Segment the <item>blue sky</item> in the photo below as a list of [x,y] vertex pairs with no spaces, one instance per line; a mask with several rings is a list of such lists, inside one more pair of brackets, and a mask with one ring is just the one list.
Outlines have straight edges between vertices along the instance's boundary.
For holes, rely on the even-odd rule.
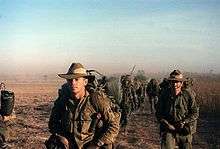
[[89,68],[95,68],[105,73],[128,72],[134,64],[138,69],[142,69],[148,72],[168,72],[174,69],[179,69],[184,71],[203,72],[208,72],[211,70],[220,73],[220,1],[216,0],[199,0],[195,1],[189,0],[131,0],[51,0],[0,0],[0,73],[59,73],[67,70],[71,62],[80,62]]

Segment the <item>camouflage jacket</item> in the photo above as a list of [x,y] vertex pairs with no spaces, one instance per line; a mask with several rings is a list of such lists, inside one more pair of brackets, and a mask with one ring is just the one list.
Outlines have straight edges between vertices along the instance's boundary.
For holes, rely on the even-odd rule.
[[[79,148],[83,148],[85,144],[91,141],[100,141],[106,144],[109,144],[114,142],[118,134],[119,130],[119,121],[116,121],[115,114],[111,109],[110,104],[104,95],[98,93],[94,93],[91,95],[87,92],[84,98],[78,103],[74,100],[71,97],[67,90],[68,90],[64,85],[60,92],[57,100],[55,101],[49,121],[49,129],[51,133],[57,133],[65,136],[70,134],[74,137],[74,141],[72,140]],[[98,112],[102,115],[101,116],[105,127],[106,125],[105,131],[96,138],[94,136],[96,132],[89,131],[93,118],[92,116]],[[95,98],[98,104],[99,112],[96,109],[91,102],[90,98]]]
[[[167,120],[170,124],[174,124],[178,122],[182,122],[183,121],[191,126],[192,131],[195,131],[193,127],[195,127],[194,124],[197,119],[199,115],[199,109],[195,99],[195,96],[189,92],[185,90],[184,89],[181,93],[174,97],[169,94],[168,92],[164,92],[160,95],[157,107],[156,116],[159,121],[162,119],[163,119]],[[162,130],[160,131],[163,131],[163,128],[161,128]]]

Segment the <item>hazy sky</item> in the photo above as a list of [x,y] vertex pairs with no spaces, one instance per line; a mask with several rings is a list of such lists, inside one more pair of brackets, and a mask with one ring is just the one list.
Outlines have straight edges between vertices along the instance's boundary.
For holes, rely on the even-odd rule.
[[0,0],[0,73],[39,73],[43,72],[48,73],[55,73],[66,72],[71,62],[80,62],[89,68],[96,68],[105,73],[124,72],[128,72],[134,64],[139,69],[143,69],[147,72],[158,72],[170,71],[177,68],[184,71],[205,72],[213,71],[220,73],[220,0],[114,0]]

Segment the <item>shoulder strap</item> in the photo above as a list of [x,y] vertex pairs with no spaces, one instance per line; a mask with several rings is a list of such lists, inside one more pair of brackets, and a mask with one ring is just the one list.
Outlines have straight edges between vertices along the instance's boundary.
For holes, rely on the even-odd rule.
[[91,94],[89,99],[91,104],[95,110],[97,112],[101,111],[99,110],[99,106],[97,100],[96,98],[95,100],[95,96],[99,96],[94,94],[99,94],[95,92]]

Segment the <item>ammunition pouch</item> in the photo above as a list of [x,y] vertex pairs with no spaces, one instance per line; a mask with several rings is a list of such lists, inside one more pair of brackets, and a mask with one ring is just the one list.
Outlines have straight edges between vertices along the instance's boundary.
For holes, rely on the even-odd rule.
[[96,114],[92,115],[92,121],[90,125],[89,132],[93,132],[94,133],[97,127],[99,128],[103,127],[99,125],[102,125],[100,124],[101,122],[100,123],[101,119],[100,121],[101,117],[101,114],[99,113],[94,113]]

